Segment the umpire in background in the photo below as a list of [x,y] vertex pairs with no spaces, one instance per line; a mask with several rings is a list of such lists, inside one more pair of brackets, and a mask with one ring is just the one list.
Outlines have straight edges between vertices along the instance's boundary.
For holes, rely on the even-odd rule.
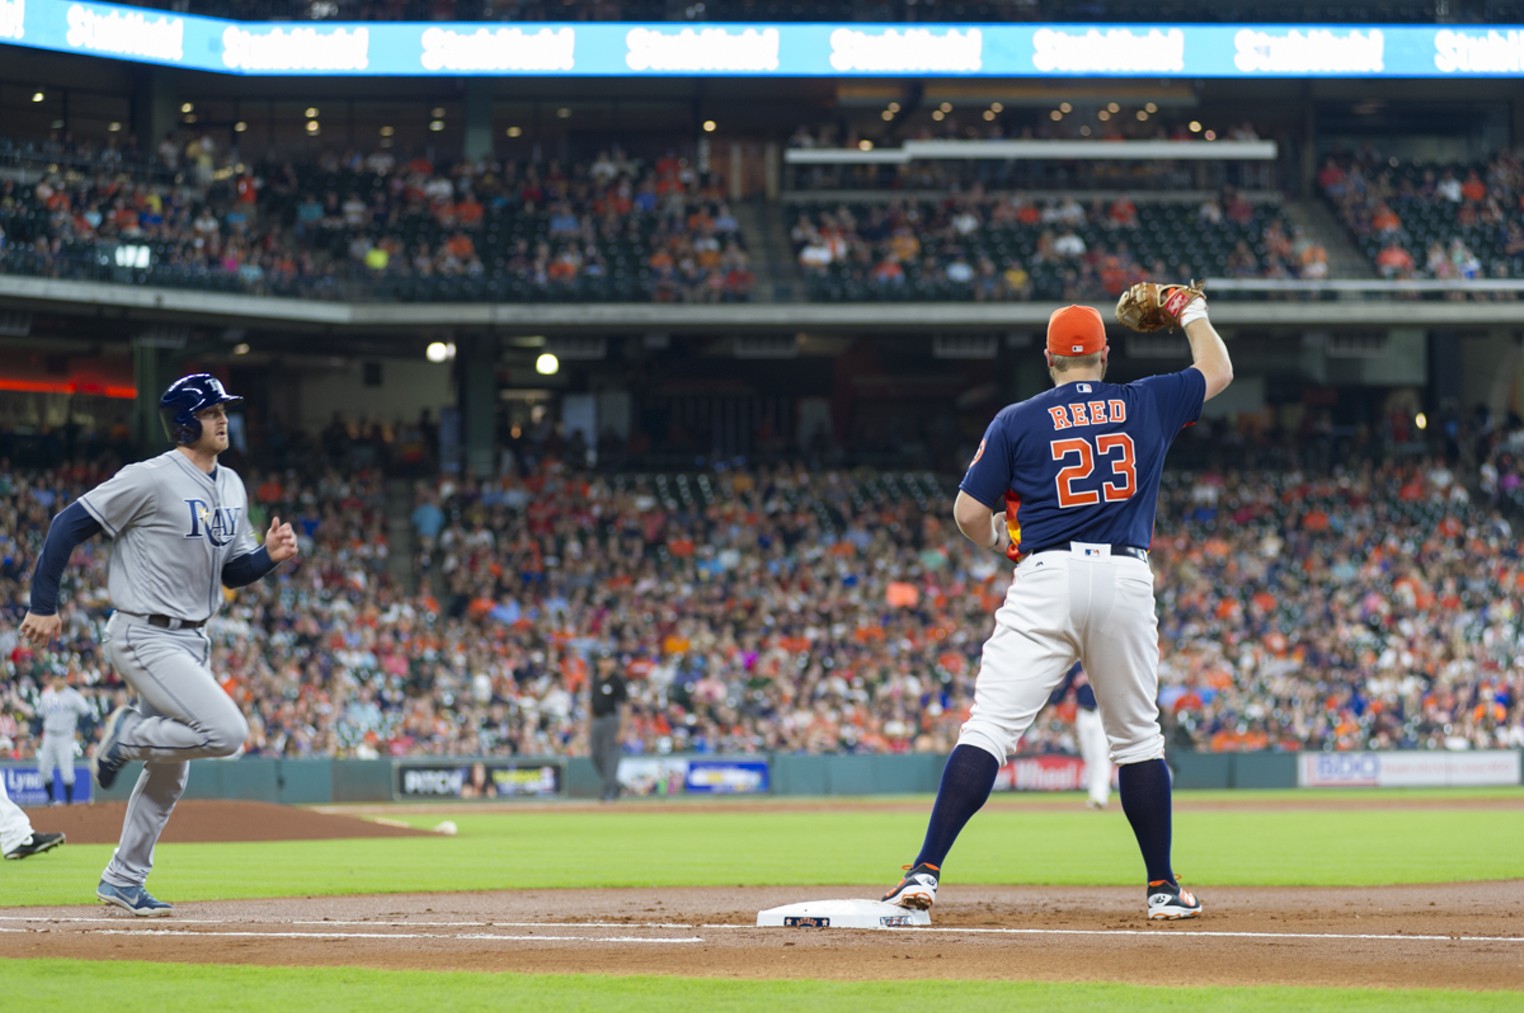
[[618,669],[618,661],[613,650],[606,647],[596,651],[595,669],[590,680],[590,710],[591,718],[589,738],[591,759],[602,785],[601,801],[612,802],[619,795],[620,787],[618,779],[620,707],[628,698],[627,682]]

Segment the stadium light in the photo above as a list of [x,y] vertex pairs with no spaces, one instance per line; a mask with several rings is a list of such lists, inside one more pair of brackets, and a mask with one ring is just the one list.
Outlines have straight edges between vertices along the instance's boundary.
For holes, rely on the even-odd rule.
[[554,353],[546,352],[540,354],[536,360],[535,367],[538,374],[546,376],[555,375],[561,366],[558,358]]
[[717,128],[717,122],[711,119],[703,121],[702,128],[705,133],[713,133]]
[[455,357],[457,349],[453,342],[432,341],[425,348],[425,358],[432,363],[441,363],[449,361]]

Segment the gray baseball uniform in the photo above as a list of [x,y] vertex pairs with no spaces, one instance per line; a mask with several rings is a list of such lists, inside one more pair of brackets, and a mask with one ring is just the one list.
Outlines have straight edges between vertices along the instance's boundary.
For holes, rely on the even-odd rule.
[[121,887],[143,885],[152,866],[154,846],[187,782],[189,759],[230,756],[242,747],[248,724],[208,668],[210,643],[202,628],[223,604],[223,567],[228,561],[259,549],[248,524],[246,491],[239,475],[221,464],[209,475],[196,468],[183,453],[173,450],[129,467],[83,496],[79,502],[112,539],[108,586],[115,612],[107,624],[106,653],[120,675],[138,693],[137,716],[123,727],[118,745],[123,759],[146,761],[129,801],[120,843],[102,879]]
[[55,771],[61,772],[63,784],[71,787],[75,782],[75,745],[78,719],[91,713],[90,705],[74,687],[65,686],[61,691],[48,687],[41,694],[39,708],[43,721],[43,738],[36,757],[39,773],[45,785],[52,786]]
[[4,776],[0,772],[0,854],[9,853],[30,839],[33,834],[33,828],[25,812],[9,798]]

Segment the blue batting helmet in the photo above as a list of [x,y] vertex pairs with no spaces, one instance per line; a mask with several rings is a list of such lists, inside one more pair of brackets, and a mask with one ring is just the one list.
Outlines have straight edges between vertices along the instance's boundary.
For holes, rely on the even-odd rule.
[[217,378],[210,374],[200,373],[183,377],[170,385],[161,398],[159,409],[164,429],[169,439],[178,445],[191,445],[201,437],[202,425],[196,414],[217,405],[243,401],[242,397],[228,393]]

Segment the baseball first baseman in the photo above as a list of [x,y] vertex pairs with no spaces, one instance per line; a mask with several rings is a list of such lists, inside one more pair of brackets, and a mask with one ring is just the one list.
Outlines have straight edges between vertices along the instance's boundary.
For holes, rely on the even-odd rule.
[[1125,384],[1105,383],[1109,351],[1102,317],[1093,307],[1067,306],[1051,314],[1045,354],[1054,388],[1000,411],[989,426],[958,491],[953,514],[960,531],[977,545],[1003,553],[1016,563],[1014,577],[983,650],[972,710],[945,768],[921,851],[884,901],[924,910],[933,904],[944,860],[962,828],[987,799],[998,771],[1073,662],[1081,661],[1092,685],[1119,779],[1121,802],[1145,860],[1148,919],[1196,918],[1202,905],[1178,883],[1171,864],[1172,798],[1157,705],[1158,636],[1152,573],[1148,557],[1165,454],[1178,432],[1198,419],[1204,401],[1222,392],[1233,380],[1232,363],[1197,287],[1139,284],[1118,303],[1118,318],[1138,330],[1182,325],[1194,359],[1190,368]]
[[100,531],[112,540],[108,588],[114,611],[106,626],[106,656],[137,695],[136,705],[118,708],[107,719],[91,765],[102,788],[110,788],[125,762],[142,759],[145,765],[128,801],[120,842],[98,885],[98,899],[140,916],[169,915],[172,906],[151,896],[143,886],[153,864],[154,846],[186,784],[190,759],[231,756],[241,748],[248,729],[245,719],[208,669],[211,644],[203,629],[223,603],[223,588],[250,585],[298,552],[293,528],[274,517],[261,548],[247,526],[247,494],[239,476],[216,460],[229,445],[226,405],[240,401],[209,374],[194,374],[173,382],[160,399],[160,415],[174,450],[128,466],[59,513],[52,522],[33,577],[30,608],[20,633],[37,646],[51,642],[61,630],[57,601],[60,576],[75,546]]

